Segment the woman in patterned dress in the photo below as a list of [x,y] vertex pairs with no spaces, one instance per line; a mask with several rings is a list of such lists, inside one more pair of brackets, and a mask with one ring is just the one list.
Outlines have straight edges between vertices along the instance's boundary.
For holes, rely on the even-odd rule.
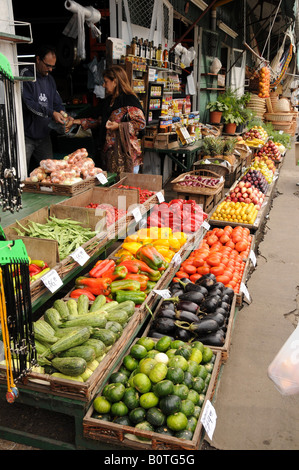
[[138,98],[130,86],[126,71],[120,66],[114,65],[103,72],[104,85],[106,92],[106,96],[101,105],[99,118],[95,119],[90,118],[84,119],[75,119],[72,124],[80,124],[84,130],[90,128],[92,129],[101,125],[102,158],[102,162],[105,162],[107,171],[112,173],[131,172],[138,173],[142,160],[141,148],[138,139],[139,132],[145,129],[146,122],[142,106]]

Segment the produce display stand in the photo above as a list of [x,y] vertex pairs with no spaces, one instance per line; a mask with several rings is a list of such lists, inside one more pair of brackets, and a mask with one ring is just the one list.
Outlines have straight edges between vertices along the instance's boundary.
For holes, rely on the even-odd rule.
[[[141,430],[130,426],[122,425],[98,419],[92,416],[94,411],[93,405],[91,405],[87,413],[83,419],[83,435],[86,441],[91,440],[97,441],[124,448],[144,450],[198,450],[204,435],[204,430],[200,420],[200,414],[192,440],[187,440],[163,434]],[[202,411],[208,399],[212,401],[221,364],[221,353],[211,348],[216,356],[210,382],[206,392],[205,399],[202,405]],[[98,390],[100,394],[108,380],[111,373],[119,369],[122,359],[128,352],[130,345],[122,353],[119,365],[112,370],[109,371],[109,375]],[[148,440],[142,441],[134,440],[127,435],[133,435]]]

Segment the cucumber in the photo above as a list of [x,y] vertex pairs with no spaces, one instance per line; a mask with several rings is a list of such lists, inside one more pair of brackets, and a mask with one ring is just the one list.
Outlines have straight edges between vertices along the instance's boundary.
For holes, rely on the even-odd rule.
[[56,377],[58,378],[70,380],[80,382],[84,382],[84,380],[81,375],[80,375],[76,377],[69,376],[58,372],[54,372],[56,373],[51,374],[51,377]]
[[106,297],[103,295],[98,295],[94,301],[93,302],[89,310],[89,312],[93,312],[97,311],[101,308],[106,304]]
[[94,328],[93,333],[92,331],[91,337],[97,339],[101,340],[105,345],[105,346],[109,346],[114,344],[116,342],[117,338],[114,332],[108,329],[100,328]]
[[53,367],[63,374],[67,376],[77,377],[84,373],[87,367],[87,363],[86,362],[83,358],[77,357],[68,357],[64,358],[56,357],[51,361],[53,366]]
[[115,310],[117,311],[111,310],[113,311],[109,311],[107,317],[107,321],[115,321],[123,325],[127,323],[129,319],[129,317],[126,311],[124,310]]
[[78,314],[77,301],[75,299],[71,298],[69,299],[68,299],[66,303],[67,303],[68,310],[69,312],[69,316],[77,316]]
[[55,308],[50,308],[46,310],[44,314],[44,320],[55,330],[60,327],[62,323],[60,314],[59,313]]
[[58,299],[54,301],[53,307],[58,311],[60,316],[63,321],[67,320],[67,319],[69,315],[69,311],[66,302],[61,299]]
[[[90,336],[90,331],[89,329],[85,327],[66,336],[61,338],[53,344],[50,348],[50,352],[55,355],[64,351],[72,347],[78,346],[88,340]],[[81,375],[79,374],[74,374],[77,375]]]
[[80,315],[88,313],[89,309],[89,300],[87,296],[83,294],[79,296],[77,302],[78,315]]
[[34,336],[38,341],[46,343],[53,344],[59,339],[55,336],[55,331],[45,320],[41,319],[40,319],[33,323],[34,332]]
[[101,340],[93,338],[89,338],[83,345],[85,345],[93,348],[95,353],[95,356],[98,357],[104,354],[106,350],[106,346],[105,345]]
[[59,356],[60,357],[79,357],[83,358],[86,362],[89,362],[94,360],[96,356],[94,348],[91,347],[84,344],[74,347],[70,348],[67,350],[62,352]]
[[69,320],[63,323],[61,327],[64,328],[75,326],[89,326],[93,327],[104,328],[107,322],[107,313],[105,312],[101,312],[99,313],[92,313],[78,316],[76,319]]

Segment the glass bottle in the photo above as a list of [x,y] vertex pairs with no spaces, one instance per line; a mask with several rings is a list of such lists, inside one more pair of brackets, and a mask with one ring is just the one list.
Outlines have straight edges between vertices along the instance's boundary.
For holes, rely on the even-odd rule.
[[157,65],[158,67],[162,67],[162,52],[163,54],[162,48],[162,44],[159,44],[158,48],[156,52],[156,57]]
[[164,68],[168,68],[168,53],[167,44],[165,44],[165,49],[163,51],[162,58],[163,62],[163,66]]
[[136,39],[138,38],[134,37],[133,36],[131,43],[131,54],[134,56],[138,55],[137,54],[137,41]]

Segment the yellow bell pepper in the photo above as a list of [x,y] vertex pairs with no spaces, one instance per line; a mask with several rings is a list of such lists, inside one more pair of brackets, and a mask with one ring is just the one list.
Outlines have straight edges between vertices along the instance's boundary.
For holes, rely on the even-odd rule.
[[141,240],[139,240],[143,245],[148,244],[150,243],[150,245],[153,241],[153,239],[151,238],[145,238]]
[[134,233],[130,235],[129,235],[125,238],[124,243],[136,242],[140,241],[138,240],[139,236],[138,238],[138,233]]
[[179,250],[181,247],[180,241],[176,238],[174,237],[170,237],[169,240],[169,248],[175,251],[179,251]]
[[137,240],[142,242],[144,238],[145,239],[148,238],[149,235],[148,230],[147,228],[141,228],[143,229],[139,229],[136,234],[137,236]]
[[122,248],[128,251],[132,254],[135,255],[139,248],[141,248],[142,244],[137,242],[125,242],[122,244]]
[[156,247],[158,246],[169,247],[169,240],[168,238],[166,239],[160,239],[153,241],[152,245]]
[[154,240],[157,240],[159,237],[159,230],[161,230],[157,227],[150,227],[148,230],[148,237]]
[[127,255],[131,255],[131,251],[130,253],[129,251],[122,248],[119,248],[121,249],[117,251],[115,255],[115,257],[119,258],[119,257]]
[[163,239],[167,239],[171,236],[172,232],[172,229],[169,227],[161,227],[159,230],[159,237]]
[[181,247],[185,242],[186,244],[187,239],[187,235],[183,232],[174,232],[172,235],[172,237],[177,239],[180,243]]

